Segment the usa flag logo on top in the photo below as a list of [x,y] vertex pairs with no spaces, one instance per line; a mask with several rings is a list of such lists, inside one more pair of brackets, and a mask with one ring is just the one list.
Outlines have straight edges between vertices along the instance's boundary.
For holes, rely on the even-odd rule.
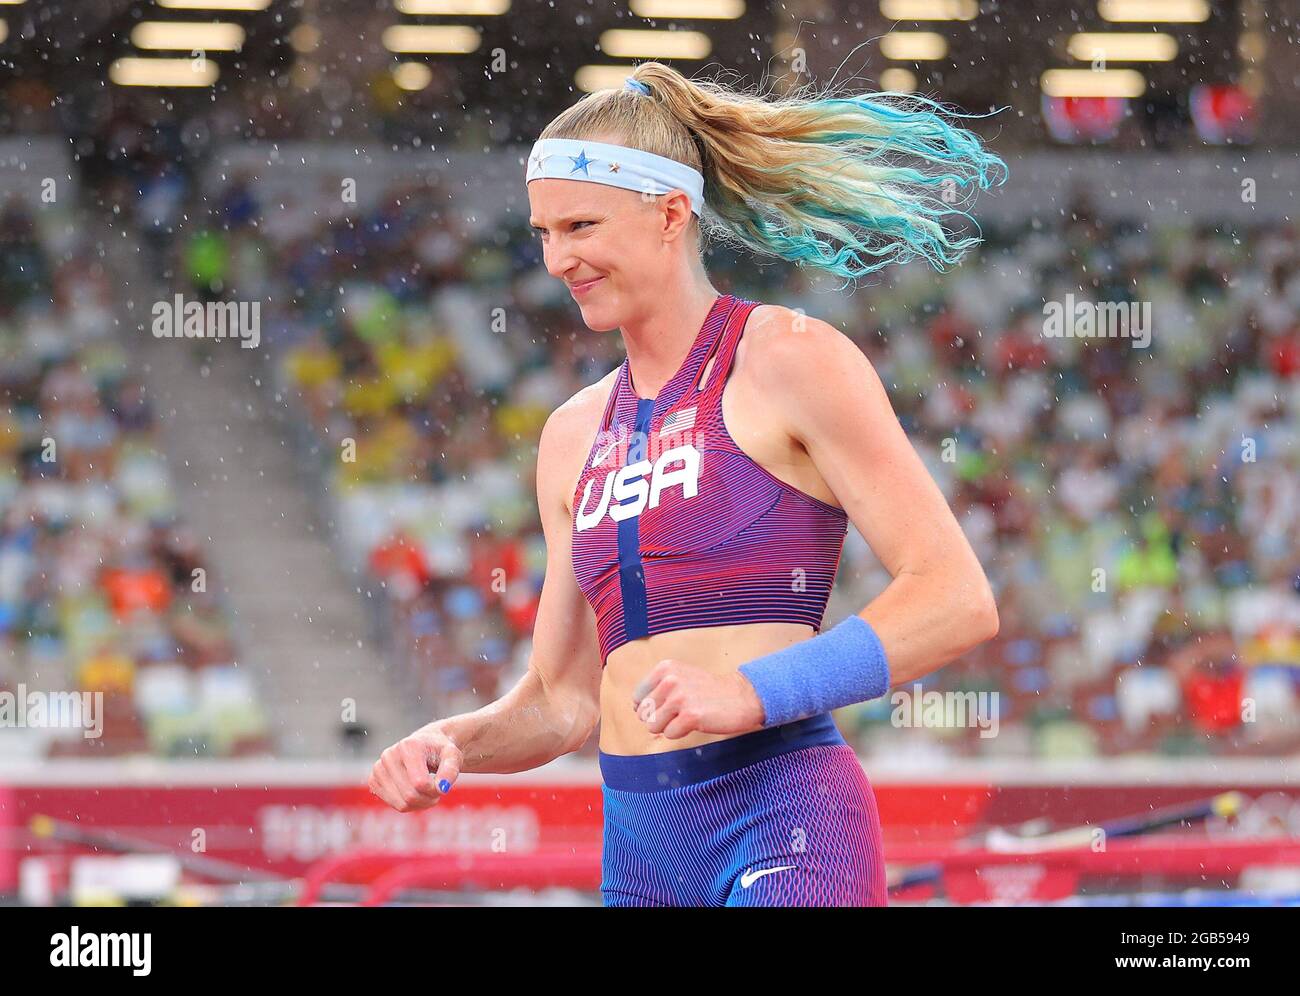
[[665,433],[686,431],[694,426],[697,406],[693,406],[671,413],[664,421],[659,430],[661,434]]

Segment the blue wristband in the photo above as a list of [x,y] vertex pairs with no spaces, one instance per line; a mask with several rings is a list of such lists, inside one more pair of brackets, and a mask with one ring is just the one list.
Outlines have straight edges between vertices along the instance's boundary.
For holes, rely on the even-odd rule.
[[853,614],[830,629],[778,651],[747,662],[738,669],[753,685],[765,710],[764,727],[772,727],[848,705],[876,698],[886,693],[890,686],[890,674],[883,647],[873,627],[859,615]]

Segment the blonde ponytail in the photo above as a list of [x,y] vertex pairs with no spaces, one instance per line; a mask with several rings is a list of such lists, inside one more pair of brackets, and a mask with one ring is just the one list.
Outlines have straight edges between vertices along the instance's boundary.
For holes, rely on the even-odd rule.
[[539,137],[611,141],[671,158],[701,170],[705,177],[706,233],[759,253],[855,279],[894,263],[920,256],[941,272],[982,241],[978,236],[956,234],[944,220],[973,219],[965,210],[977,190],[1005,181],[1006,163],[986,149],[978,136],[948,120],[979,117],[949,111],[927,97],[891,92],[838,96],[797,92],[773,99],[743,93],[708,79],[691,80],[666,64],[645,61],[629,75],[649,88],[649,96],[631,88],[597,91],[554,118]]

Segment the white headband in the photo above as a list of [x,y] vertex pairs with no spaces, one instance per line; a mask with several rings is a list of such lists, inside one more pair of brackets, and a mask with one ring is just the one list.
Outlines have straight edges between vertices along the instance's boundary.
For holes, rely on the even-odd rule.
[[538,139],[534,144],[527,165],[526,182],[544,178],[583,180],[658,195],[679,189],[687,193],[693,213],[702,217],[704,179],[701,172],[680,162],[638,149],[616,145],[572,139]]

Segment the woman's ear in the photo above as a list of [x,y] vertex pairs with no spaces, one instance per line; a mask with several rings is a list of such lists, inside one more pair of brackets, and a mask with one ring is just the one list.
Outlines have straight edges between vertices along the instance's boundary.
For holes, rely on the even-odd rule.
[[694,215],[692,211],[689,195],[681,190],[673,190],[661,196],[659,208],[662,219],[662,236],[667,243],[684,237],[689,231]]

